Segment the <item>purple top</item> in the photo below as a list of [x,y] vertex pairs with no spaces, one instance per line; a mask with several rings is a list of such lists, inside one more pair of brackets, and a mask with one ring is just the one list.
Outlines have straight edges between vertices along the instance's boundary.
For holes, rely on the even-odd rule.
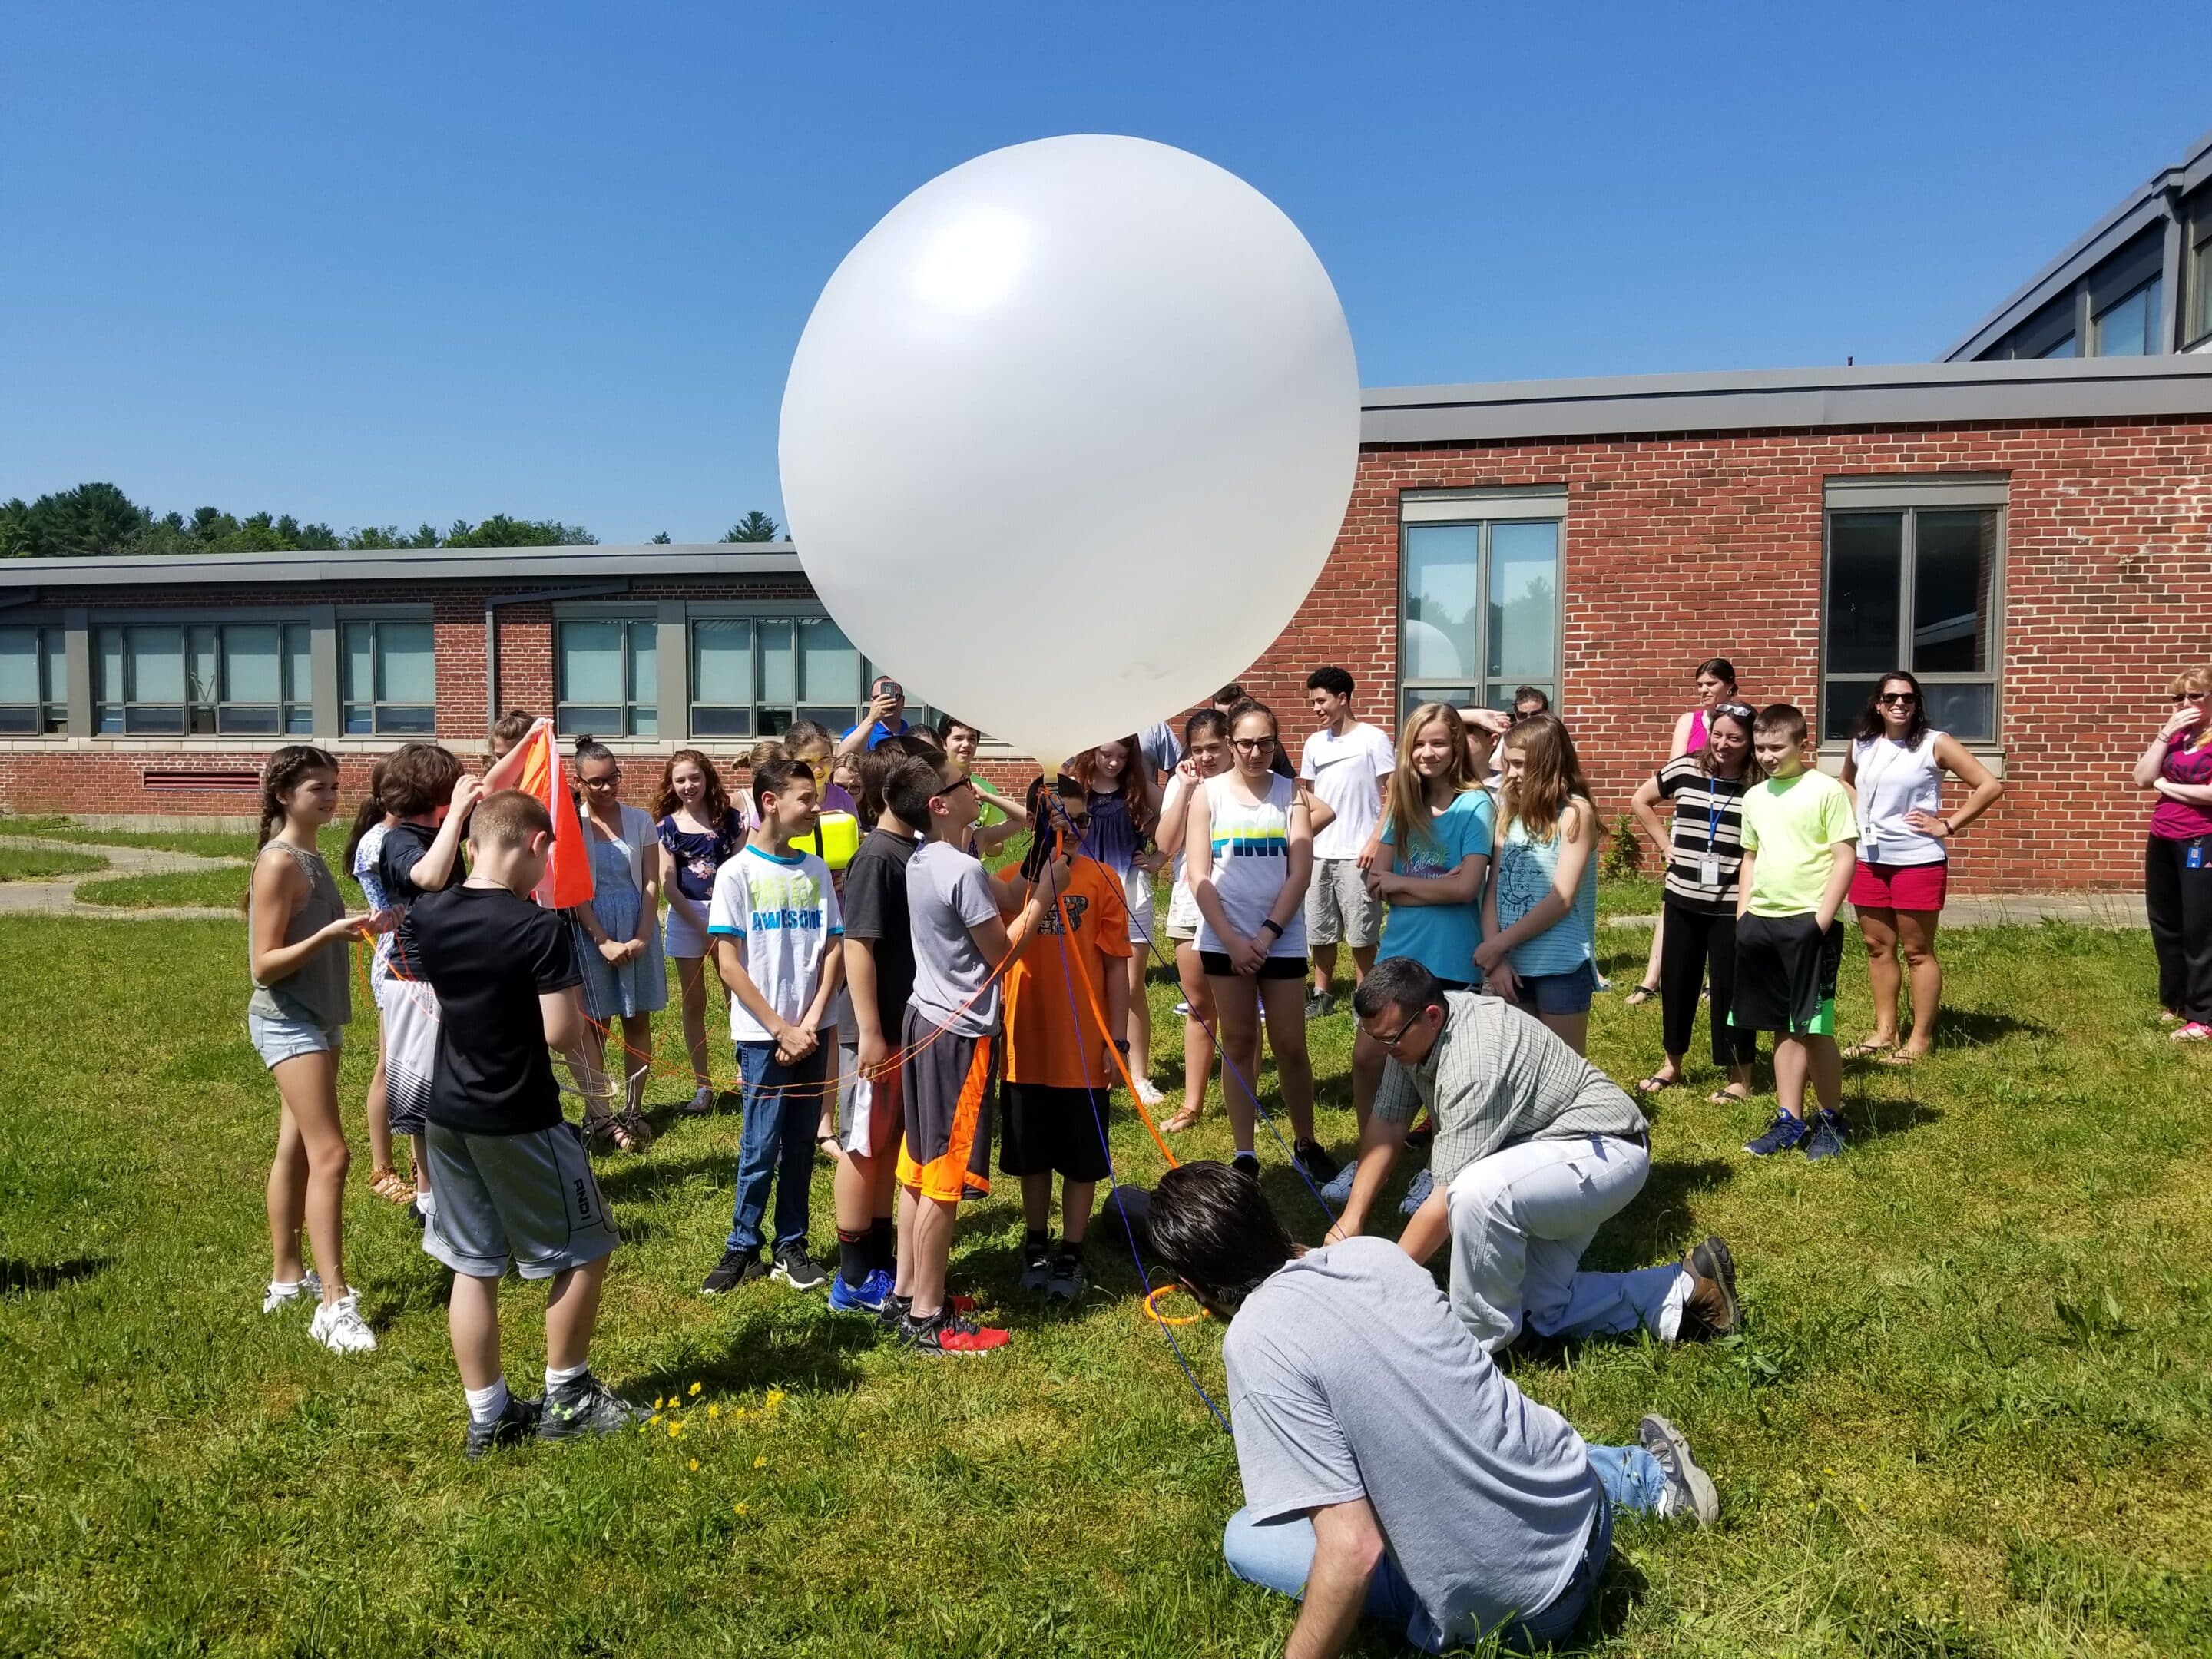
[[1700,708],[1692,711],[1686,754],[1693,754],[1705,746],[1708,735],[1707,716],[1705,711]]
[[[2192,840],[2212,834],[2212,807],[2160,796],[2149,821],[2149,834],[2157,839]],[[2196,733],[2185,731],[2170,741],[2160,775],[2174,782],[2189,785],[2212,785],[2212,743],[2193,750],[2186,746]]]

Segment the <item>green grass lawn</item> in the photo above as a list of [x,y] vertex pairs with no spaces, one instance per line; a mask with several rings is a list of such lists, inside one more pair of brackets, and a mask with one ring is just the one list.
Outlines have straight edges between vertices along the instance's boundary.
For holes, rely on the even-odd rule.
[[0,881],[41,880],[93,872],[106,867],[107,861],[101,857],[41,848],[13,847],[0,842]]
[[[1254,1655],[1280,1650],[1291,1613],[1219,1566],[1218,1531],[1240,1498],[1232,1450],[1135,1304],[1129,1263],[1096,1249],[1097,1290],[1078,1315],[1055,1318],[1016,1296],[1019,1212],[1008,1192],[963,1211],[954,1274],[1014,1328],[1011,1353],[971,1364],[915,1361],[812,1299],[765,1283],[710,1302],[696,1294],[726,1229],[738,1120],[671,1117],[690,1085],[672,1069],[651,1094],[666,1134],[647,1154],[599,1165],[627,1242],[615,1259],[596,1364],[633,1398],[687,1402],[644,1436],[465,1463],[438,1273],[401,1214],[353,1183],[349,1265],[382,1348],[343,1361],[307,1341],[304,1314],[258,1314],[267,1266],[260,1190],[275,1127],[275,1094],[244,1036],[244,928],[235,922],[0,920],[0,1650],[46,1653]],[[1594,1247],[1595,1266],[1666,1260],[1710,1229],[1733,1241],[1748,1310],[1747,1336],[1729,1346],[1670,1350],[1628,1340],[1510,1358],[1516,1380],[1599,1441],[1620,1441],[1655,1407],[1684,1425],[1721,1485],[1725,1524],[1705,1535],[1625,1522],[1590,1644],[1603,1654],[2167,1655],[2212,1647],[2205,1423],[2212,1419],[2212,1224],[2203,1055],[2176,1048],[2155,1024],[2146,940],[2051,925],[1948,938],[1953,1012],[1929,1063],[1850,1073],[1851,1153],[1838,1164],[1755,1164],[1737,1152],[1765,1113],[1705,1104],[1706,1066],[1653,1107],[1656,1158],[1648,1189]],[[1592,1053],[1617,1078],[1641,1075],[1656,1058],[1657,1006],[1631,1011],[1600,999]],[[1348,1141],[1348,1015],[1316,1029],[1327,1136]],[[510,1293],[509,1374],[537,1391],[540,1292]],[[1262,1135],[1270,1188],[1298,1237],[1318,1239],[1323,1220]],[[359,1171],[374,1026],[361,1022],[344,1069]],[[1159,1158],[1124,1105],[1114,1139],[1130,1178],[1156,1179]],[[1171,988],[1158,980],[1155,1077],[1180,1078]],[[1220,1392],[1219,1328],[1180,1333],[1197,1376]],[[1606,933],[1606,972],[1632,984],[1646,936]],[[1218,1109],[1178,1148],[1184,1157],[1226,1153]],[[1846,1024],[1865,1018],[1856,948],[1846,965]],[[817,1249],[831,1245],[826,1167],[814,1192]],[[661,1019],[660,1058],[675,1067],[677,1024]],[[1370,1632],[1357,1652],[1401,1650]]]
[[[80,902],[129,908],[204,907],[237,909],[246,896],[251,868],[243,863],[228,867],[117,878],[84,884],[76,889],[76,896]],[[349,882],[343,890],[350,902],[359,906],[358,890]]]
[[[254,838],[251,832],[212,830],[130,830],[92,829],[67,817],[0,815],[0,836],[17,835],[78,842],[150,848],[215,857],[247,859],[253,854]],[[325,830],[325,838],[336,837],[331,848],[342,847],[346,825],[336,823]]]

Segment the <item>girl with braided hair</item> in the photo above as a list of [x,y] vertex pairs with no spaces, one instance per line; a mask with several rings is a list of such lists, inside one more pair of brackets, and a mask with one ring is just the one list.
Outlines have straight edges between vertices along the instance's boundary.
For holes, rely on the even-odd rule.
[[[347,945],[350,938],[390,931],[392,914],[349,915],[316,841],[336,811],[339,770],[335,758],[322,749],[291,744],[271,754],[262,775],[259,833],[247,899],[250,969],[254,988],[248,1004],[248,1026],[255,1048],[276,1083],[282,1103],[277,1146],[266,1188],[273,1270],[262,1310],[271,1314],[313,1293],[319,1303],[309,1328],[312,1338],[340,1354],[371,1351],[377,1346],[343,1273],[343,1192],[349,1159],[339,1113],[337,1086],[342,1029],[350,1018]],[[305,1268],[301,1246],[303,1224],[324,1278]]]

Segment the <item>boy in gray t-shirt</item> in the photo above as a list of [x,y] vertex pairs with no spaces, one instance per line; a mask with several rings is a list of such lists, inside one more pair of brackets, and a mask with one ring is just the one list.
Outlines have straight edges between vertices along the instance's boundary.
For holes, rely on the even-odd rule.
[[1337,1654],[1362,1616],[1398,1626],[1416,1647],[1436,1652],[1509,1625],[1539,1644],[1564,1638],[1586,1612],[1611,1547],[1611,1506],[1711,1524],[1718,1497],[1679,1431],[1662,1416],[1643,1418],[1637,1447],[1589,1447],[1559,1414],[1520,1394],[1452,1312],[1426,1272],[1392,1243],[1362,1237],[1306,1253],[1291,1243],[1256,1182],[1218,1164],[1200,1162],[1170,1171],[1152,1196],[1148,1224],[1157,1254],[1216,1315],[1232,1321],[1224,1344],[1236,1443],[1247,1503],[1228,1523],[1223,1551],[1232,1572],[1303,1601],[1297,1631],[1313,1654]]

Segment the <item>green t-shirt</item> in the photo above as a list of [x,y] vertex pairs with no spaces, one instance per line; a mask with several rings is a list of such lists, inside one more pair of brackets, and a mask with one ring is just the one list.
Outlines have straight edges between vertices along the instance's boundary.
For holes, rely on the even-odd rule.
[[1765,780],[1742,796],[1742,846],[1756,854],[1748,913],[1763,916],[1787,916],[1816,912],[1824,896],[1835,858],[1834,846],[1856,841],[1858,830],[1847,793],[1837,781],[1811,768],[1790,778]]

